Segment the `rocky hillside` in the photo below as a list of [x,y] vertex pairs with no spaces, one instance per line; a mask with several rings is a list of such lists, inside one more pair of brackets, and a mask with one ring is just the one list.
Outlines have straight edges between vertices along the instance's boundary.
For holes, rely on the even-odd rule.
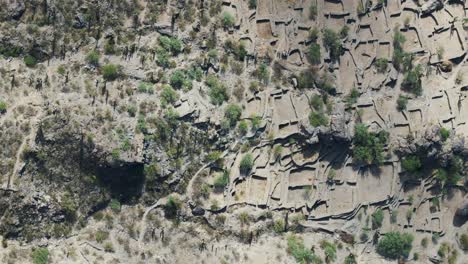
[[463,0],[177,0],[4,0],[0,12],[0,208],[0,263],[394,263],[465,263],[468,256],[468,144],[468,3]]

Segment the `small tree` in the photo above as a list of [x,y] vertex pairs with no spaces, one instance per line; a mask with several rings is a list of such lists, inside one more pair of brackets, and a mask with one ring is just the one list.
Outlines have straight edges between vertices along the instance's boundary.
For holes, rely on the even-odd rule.
[[401,234],[398,232],[389,232],[382,237],[379,241],[377,247],[377,252],[381,255],[387,258],[392,259],[398,259],[399,257],[403,257],[407,258],[408,257],[412,247],[412,243],[414,239],[412,235],[407,233]]
[[228,12],[224,12],[222,18],[222,22],[224,27],[227,28],[233,27],[235,24],[235,20],[234,16],[230,13]]
[[86,62],[91,65],[96,66],[100,65],[99,64],[100,55],[99,54],[96,50],[92,50],[94,51],[89,52],[86,57]]
[[239,106],[235,104],[231,104],[229,105],[228,105],[225,111],[225,116],[229,123],[231,127],[234,127],[239,119],[240,119],[242,112],[242,108]]
[[399,111],[403,111],[407,109],[408,99],[409,98],[403,95],[399,95],[398,99],[397,100],[397,108]]
[[309,17],[311,20],[315,20],[317,16],[318,11],[317,6],[315,3],[312,3],[309,8]]
[[222,174],[215,178],[213,185],[215,191],[218,192],[222,192],[229,183],[229,173],[226,171],[224,171],[223,174]]
[[385,73],[387,71],[388,65],[388,60],[385,58],[379,58],[375,61],[375,65],[377,69],[377,71],[381,73]]
[[450,130],[447,129],[443,127],[441,127],[439,131],[440,136],[442,140],[442,141],[446,141],[450,136]]
[[326,115],[322,112],[311,112],[309,116],[309,120],[310,124],[314,127],[324,126],[328,125],[329,120],[328,119]]
[[26,55],[24,58],[24,62],[27,67],[32,67],[30,68],[34,67],[37,63],[37,59],[35,57],[30,55]]
[[375,229],[380,228],[382,225],[384,215],[382,210],[379,207],[372,215],[372,228]]
[[182,202],[178,199],[176,197],[170,196],[169,197],[165,205],[164,206],[165,217],[169,219],[176,219],[178,216],[179,211],[182,206]]
[[5,113],[7,109],[7,105],[6,102],[0,100],[0,114],[1,114]]
[[330,54],[330,58],[335,61],[336,60],[338,60],[342,53],[342,46],[341,41],[337,33],[331,29],[325,28],[323,32],[323,36],[324,46],[326,47]]
[[321,60],[320,45],[316,43],[312,43],[309,48],[309,50],[307,54],[307,57],[310,63],[313,64],[320,64]]
[[102,67],[102,72],[103,78],[107,81],[112,81],[120,77],[120,66],[112,64],[108,64]]
[[422,165],[420,160],[418,156],[414,155],[410,155],[412,156],[407,157],[402,160],[402,168],[406,171],[412,175],[415,175],[419,173],[422,168]]
[[249,174],[252,168],[254,163],[252,155],[249,153],[250,154],[246,154],[242,159],[240,163],[240,172],[245,175]]
[[161,103],[164,105],[169,104],[173,104],[178,100],[179,96],[177,92],[169,85],[163,85],[163,87],[160,95],[161,97]]

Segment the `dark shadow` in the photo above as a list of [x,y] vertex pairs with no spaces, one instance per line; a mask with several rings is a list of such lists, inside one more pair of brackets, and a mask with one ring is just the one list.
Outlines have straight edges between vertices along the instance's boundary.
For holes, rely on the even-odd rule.
[[102,167],[97,167],[97,176],[100,182],[103,187],[108,189],[111,194],[111,198],[117,199],[123,203],[132,203],[137,201],[141,196],[145,179],[143,168],[143,164],[139,163],[133,163],[120,166],[112,167],[108,166]]

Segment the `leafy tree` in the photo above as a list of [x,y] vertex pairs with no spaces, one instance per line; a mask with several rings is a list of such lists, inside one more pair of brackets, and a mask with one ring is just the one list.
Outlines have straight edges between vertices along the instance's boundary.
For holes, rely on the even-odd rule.
[[320,45],[316,43],[312,43],[309,47],[309,52],[308,50],[307,57],[308,59],[311,64],[320,64],[321,60]]
[[229,183],[229,173],[226,171],[224,171],[223,174],[222,174],[215,178],[213,185],[215,191],[218,192],[222,192]]
[[107,81],[112,81],[116,79],[120,76],[120,66],[113,64],[108,64],[102,67],[102,72],[103,78]]
[[0,114],[5,113],[7,109],[7,105],[6,102],[5,102],[1,100],[0,101]]
[[182,41],[176,38],[172,38],[165,36],[161,36],[160,38],[159,36],[159,41],[160,45],[165,51],[170,52],[174,55],[176,55],[183,51],[183,46]]
[[250,154],[246,154],[242,159],[240,163],[240,172],[245,175],[246,175],[250,172],[253,167],[254,162],[253,159],[252,155],[249,153]]
[[242,112],[242,108],[239,106],[235,104],[231,104],[227,106],[225,112],[225,117],[228,121],[231,127],[234,127],[239,119],[240,119]]
[[384,131],[381,131],[377,133],[369,132],[367,127],[363,124],[357,124],[355,127],[355,132],[353,142],[353,156],[355,161],[367,164],[382,164],[384,159],[383,153],[384,151],[384,146],[388,140],[388,133]]
[[173,104],[178,100],[179,96],[177,92],[169,85],[163,85],[163,87],[160,95],[161,97],[161,101],[163,105],[169,104]]
[[381,73],[385,73],[387,71],[388,65],[388,60],[385,58],[378,58],[375,63],[375,65],[377,69],[377,71]]
[[345,258],[344,263],[345,264],[357,264],[357,262],[355,256],[352,254],[350,254]]
[[242,120],[239,124],[239,126],[238,126],[240,134],[243,135],[247,134],[248,129],[248,125],[246,121],[244,120]]
[[26,55],[24,58],[24,62],[27,67],[32,67],[30,68],[34,67],[37,63],[37,59],[35,57],[30,55]]
[[410,234],[404,233],[402,234],[398,232],[389,232],[382,237],[379,241],[377,247],[377,252],[381,255],[387,258],[392,259],[397,259],[401,257],[407,258],[412,248],[412,244],[414,237]]
[[384,216],[383,212],[379,207],[372,215],[372,228],[375,229],[380,228],[382,225],[383,220]]
[[400,94],[397,100],[397,108],[399,111],[403,111],[406,110],[408,101],[408,97],[401,95]]
[[309,8],[309,17],[311,20],[315,20],[317,16],[318,11],[317,6],[316,4],[312,3]]
[[335,61],[338,60],[342,53],[342,46],[341,41],[338,34],[334,31],[331,29],[325,28],[323,32],[323,37],[324,45],[329,52],[330,54],[330,58]]
[[322,112],[311,112],[309,116],[309,120],[310,124],[314,127],[324,126],[328,125],[329,120],[328,119],[326,115]]
[[89,64],[97,67],[99,64],[100,55],[99,54],[96,50],[92,50],[94,51],[89,52],[86,57],[86,62]]
[[171,196],[170,195],[165,205],[164,206],[165,217],[169,219],[176,219],[178,216],[179,210],[180,210],[182,206],[182,203],[178,198]]
[[402,168],[409,173],[413,175],[415,175],[419,173],[422,168],[422,165],[419,157],[415,155],[410,155],[412,156],[407,157],[402,160]]
[[459,239],[460,245],[460,247],[463,251],[468,252],[468,234],[462,234]]
[[256,73],[257,78],[262,82],[262,83],[267,84],[269,80],[269,75],[268,65],[267,65],[263,63],[257,68]]
[[45,264],[49,263],[49,252],[47,248],[37,248],[32,251],[32,260],[34,264]]
[[447,129],[443,127],[441,127],[439,131],[440,136],[442,140],[442,141],[446,141],[450,136],[450,131]]
[[233,27],[235,24],[235,20],[234,16],[230,13],[229,12],[225,12],[223,13],[222,22],[224,27],[227,28]]
[[257,6],[257,0],[249,0],[249,8],[251,9],[255,9]]
[[190,90],[192,87],[192,83],[188,78],[188,77],[185,72],[185,71],[178,69],[173,72],[170,78],[170,84],[176,89],[184,88],[184,90]]
[[208,93],[210,97],[211,103],[215,104],[216,105],[220,105],[229,98],[228,94],[227,93],[227,89],[225,85],[220,82],[218,78],[215,75],[211,74],[207,76],[206,80],[206,84],[207,84],[209,88],[209,92]]
[[310,101],[310,105],[312,106],[314,110],[318,111],[322,111],[323,109],[324,103],[321,95],[317,94],[313,96]]
[[422,86],[421,81],[422,69],[421,65],[419,65],[414,68],[409,70],[405,75],[402,84],[402,88],[419,96],[422,92]]
[[357,98],[358,99],[360,95],[359,91],[355,88],[353,88],[350,93],[347,97],[346,99],[346,103],[347,107],[350,107],[357,102]]

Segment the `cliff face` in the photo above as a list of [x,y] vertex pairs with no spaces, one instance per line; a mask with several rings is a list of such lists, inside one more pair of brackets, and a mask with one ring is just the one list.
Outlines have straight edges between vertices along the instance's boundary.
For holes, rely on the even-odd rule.
[[[290,0],[208,1],[199,0],[105,1],[12,0],[3,2],[0,12],[0,234],[4,239],[0,262],[11,263],[35,261],[46,253],[49,263],[140,262],[174,263],[181,262],[217,263],[222,262],[269,263],[319,262],[378,263],[396,259],[425,263],[432,261],[464,262],[466,245],[466,195],[468,112],[467,15],[466,1],[372,1]],[[386,239],[400,239],[401,248],[396,255],[385,251]],[[261,252],[274,252],[274,259]]]

